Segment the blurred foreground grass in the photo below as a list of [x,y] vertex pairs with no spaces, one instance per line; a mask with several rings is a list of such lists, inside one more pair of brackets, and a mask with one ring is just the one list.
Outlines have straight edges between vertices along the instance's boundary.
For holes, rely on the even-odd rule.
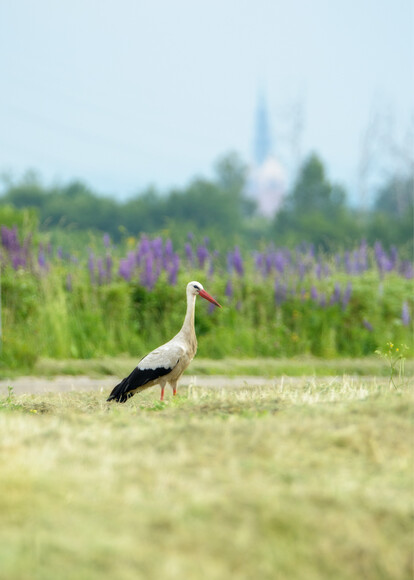
[[412,579],[413,401],[409,386],[391,391],[386,380],[344,379],[304,379],[292,387],[281,382],[270,387],[227,389],[203,389],[189,386],[164,404],[158,402],[158,388],[134,397],[124,406],[106,403],[104,393],[77,393],[11,396],[0,400],[1,469],[0,474],[0,549],[1,577],[9,580],[136,579],[307,579]]

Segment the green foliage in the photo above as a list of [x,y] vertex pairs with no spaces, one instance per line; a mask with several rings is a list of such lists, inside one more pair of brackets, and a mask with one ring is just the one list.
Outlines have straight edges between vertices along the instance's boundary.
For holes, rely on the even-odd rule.
[[[83,182],[75,181],[63,187],[43,188],[35,174],[27,174],[20,183],[9,185],[2,199],[3,204],[11,204],[18,208],[37,208],[42,226],[46,228],[62,226],[83,230],[90,228],[110,233],[114,240],[119,240],[124,232],[134,235],[144,232],[151,233],[167,228],[171,228],[171,224],[180,224],[181,240],[190,229],[215,232],[226,231],[228,237],[242,233],[244,229],[243,218],[251,208],[251,204],[246,201],[243,194],[245,183],[245,168],[236,155],[229,155],[218,162],[216,179],[210,180],[199,178],[191,182],[187,187],[173,190],[167,195],[161,195],[155,189],[150,188],[124,203],[117,202],[113,199],[96,196]],[[183,230],[182,223],[187,224],[188,229]]]
[[304,163],[291,192],[286,198],[280,211],[276,214],[273,225],[274,236],[277,242],[292,246],[304,241],[311,242],[318,247],[325,249],[337,248],[350,240],[360,237],[361,233],[352,213],[345,205],[345,192],[343,188],[332,183],[327,179],[322,161],[313,153]]
[[[274,218],[264,218],[255,214],[256,202],[245,195],[247,180],[247,168],[236,154],[229,154],[219,159],[212,178],[197,177],[186,186],[175,188],[162,194],[151,186],[125,202],[97,195],[81,181],[74,181],[66,185],[47,187],[42,185],[37,175],[30,171],[19,182],[7,184],[0,202],[0,214],[5,205],[37,212],[42,230],[53,230],[53,238],[62,238],[62,234],[56,231],[58,227],[70,231],[83,232],[79,239],[85,240],[89,235],[88,230],[107,232],[117,242],[131,235],[136,236],[144,232],[150,234],[167,234],[176,242],[183,242],[188,231],[215,238],[223,247],[232,242],[247,247],[254,242],[265,241],[293,247],[306,240],[318,247],[331,250],[340,248],[358,239],[366,239],[372,244],[379,239],[387,247],[394,245],[407,247],[407,253],[412,254],[413,210],[413,176],[394,175],[378,189],[373,209],[364,212],[351,209],[346,202],[346,191],[339,185],[331,182],[321,159],[314,153],[305,160],[281,209]],[[8,209],[0,223],[14,225]]]
[[0,206],[0,225],[6,226],[10,228],[16,226],[22,235],[25,236],[29,233],[31,234],[37,230],[38,226],[38,216],[36,210],[25,207],[24,209],[19,209],[14,205],[3,203]]
[[292,191],[287,199],[285,204],[287,211],[301,215],[313,211],[326,217],[334,217],[335,213],[344,206],[345,200],[345,193],[343,189],[336,185],[332,185],[327,179],[322,161],[316,154],[312,154],[304,163]]

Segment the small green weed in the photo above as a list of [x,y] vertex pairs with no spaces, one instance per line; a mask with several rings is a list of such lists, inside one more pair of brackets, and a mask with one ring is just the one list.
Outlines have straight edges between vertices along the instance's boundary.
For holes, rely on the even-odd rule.
[[14,390],[12,386],[8,386],[8,395],[4,398],[0,398],[0,410],[9,411],[16,410],[20,410],[22,409],[22,405],[16,402],[14,392]]
[[[389,364],[389,384],[397,389],[405,384],[405,364],[406,358],[405,354],[408,350],[408,347],[404,344],[397,346],[390,342],[389,341],[384,349],[377,349],[375,352]],[[398,386],[394,380],[398,376]]]

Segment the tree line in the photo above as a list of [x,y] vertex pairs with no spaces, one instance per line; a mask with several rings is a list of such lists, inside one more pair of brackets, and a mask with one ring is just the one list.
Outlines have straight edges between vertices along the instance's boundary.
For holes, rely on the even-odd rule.
[[142,233],[155,234],[166,230],[173,239],[181,240],[190,232],[211,236],[227,242],[256,242],[261,240],[281,245],[293,246],[305,241],[329,250],[364,238],[371,243],[379,240],[387,246],[412,247],[413,227],[413,176],[392,175],[378,190],[371,208],[364,211],[350,207],[344,188],[328,179],[323,162],[316,154],[311,154],[304,162],[279,211],[270,220],[257,215],[255,202],[246,195],[247,168],[237,155],[231,153],[217,163],[213,178],[195,178],[185,187],[162,193],[152,187],[125,201],[100,196],[81,181],[74,181],[62,186],[44,186],[35,173],[29,173],[19,180],[5,183],[0,205],[18,208],[34,208],[37,213],[41,229],[46,230],[61,228],[107,232],[116,241],[127,235],[138,236]]

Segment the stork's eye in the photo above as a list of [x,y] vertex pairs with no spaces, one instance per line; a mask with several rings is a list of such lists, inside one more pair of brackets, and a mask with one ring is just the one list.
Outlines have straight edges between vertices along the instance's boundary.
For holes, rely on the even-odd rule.
[[198,290],[200,290],[200,287],[194,284],[193,287]]

